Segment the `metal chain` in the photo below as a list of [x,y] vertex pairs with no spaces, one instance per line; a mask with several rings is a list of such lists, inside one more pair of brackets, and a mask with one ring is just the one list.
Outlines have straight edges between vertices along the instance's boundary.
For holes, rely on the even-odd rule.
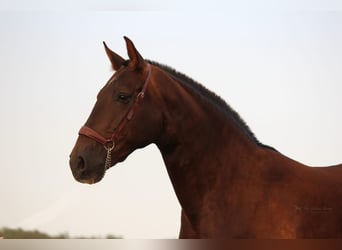
[[107,147],[105,144],[104,148],[105,148],[107,152],[105,161],[105,165],[104,166],[105,170],[106,170],[111,167],[111,152],[114,148],[115,147],[115,143],[113,142],[112,141],[113,145],[111,147]]
[[107,153],[105,162],[105,166],[104,167],[106,171],[110,166],[111,164],[111,149],[107,149]]

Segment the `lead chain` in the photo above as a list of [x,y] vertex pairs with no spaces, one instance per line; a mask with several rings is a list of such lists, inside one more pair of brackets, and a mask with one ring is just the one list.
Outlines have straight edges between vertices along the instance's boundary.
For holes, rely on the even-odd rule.
[[108,150],[107,148],[107,153],[105,163],[105,170],[106,170],[110,167],[111,163],[111,151],[113,151],[109,148]]
[[105,148],[107,152],[105,162],[105,167],[104,165],[105,170],[106,170],[111,167],[111,152],[114,148],[115,147],[115,143],[113,142],[111,143],[113,143],[111,147],[107,147],[105,144],[104,148]]

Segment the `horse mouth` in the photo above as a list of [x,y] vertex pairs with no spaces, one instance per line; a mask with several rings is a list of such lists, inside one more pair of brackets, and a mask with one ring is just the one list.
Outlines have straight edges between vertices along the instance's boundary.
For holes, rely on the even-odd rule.
[[100,176],[91,178],[76,178],[77,181],[84,184],[89,184],[91,185],[99,182],[103,179],[104,175]]
[[81,180],[79,181],[82,183],[91,185],[96,183],[100,181],[102,178],[97,179],[93,178],[95,179]]
[[79,173],[73,174],[75,179],[79,182],[85,184],[94,184],[99,182],[104,178],[106,170],[102,170],[101,172],[97,171],[98,172],[91,172],[91,173],[86,171],[82,173]]

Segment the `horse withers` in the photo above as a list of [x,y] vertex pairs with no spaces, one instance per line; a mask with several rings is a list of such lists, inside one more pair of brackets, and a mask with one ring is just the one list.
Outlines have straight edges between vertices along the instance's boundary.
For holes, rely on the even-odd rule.
[[327,167],[308,167],[283,155],[273,148],[260,143],[239,115],[219,97],[185,75],[158,63],[144,59],[137,50],[131,40],[125,37],[129,60],[125,60],[105,45],[105,49],[115,72],[98,94],[96,103],[86,123],[80,130],[76,144],[70,156],[70,164],[73,175],[78,182],[93,184],[101,180],[109,168],[122,161],[135,150],[152,143],[156,144],[161,153],[176,194],[182,208],[180,238],[342,238],[342,165]]

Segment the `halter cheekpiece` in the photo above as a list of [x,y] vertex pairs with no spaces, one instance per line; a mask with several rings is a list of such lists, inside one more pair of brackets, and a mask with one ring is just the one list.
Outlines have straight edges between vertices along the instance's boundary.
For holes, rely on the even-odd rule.
[[151,65],[147,63],[148,67],[148,73],[146,78],[142,89],[138,94],[136,97],[135,101],[130,108],[126,116],[126,117],[123,118],[119,124],[115,129],[111,137],[107,138],[104,137],[94,130],[87,126],[82,126],[80,130],[79,131],[79,135],[83,135],[88,137],[103,145],[105,149],[107,152],[105,163],[105,170],[109,168],[111,165],[111,152],[115,147],[116,146],[115,139],[116,141],[118,135],[121,131],[126,125],[133,117],[140,102],[144,99],[146,90],[150,79],[151,73]]

